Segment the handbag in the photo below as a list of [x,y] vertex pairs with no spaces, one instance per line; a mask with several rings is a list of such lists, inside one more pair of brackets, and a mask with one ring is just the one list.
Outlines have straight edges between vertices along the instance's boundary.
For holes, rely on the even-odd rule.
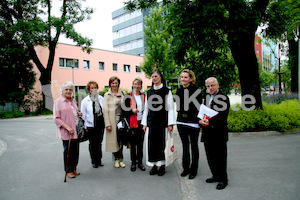
[[132,133],[132,129],[131,129],[129,124],[126,118],[124,117],[123,116],[118,124],[118,136],[120,140],[121,140],[123,145],[129,146],[130,136]]
[[166,144],[164,152],[165,154],[165,165],[168,166],[170,165],[176,160],[177,156],[177,151],[175,150],[173,137],[173,133],[171,132],[169,132],[168,135],[168,139],[166,140]]
[[77,118],[79,119],[78,124],[76,126],[77,135],[78,139],[79,142],[83,142],[88,140],[89,139],[88,132],[85,128],[84,125],[84,121],[81,117]]

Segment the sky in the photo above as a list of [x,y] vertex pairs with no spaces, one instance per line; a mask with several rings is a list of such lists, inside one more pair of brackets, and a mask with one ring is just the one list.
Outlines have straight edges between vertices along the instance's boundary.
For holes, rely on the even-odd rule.
[[[91,20],[86,20],[82,22],[75,25],[75,30],[83,36],[93,40],[92,47],[97,49],[108,50],[113,51],[113,45],[112,40],[113,42],[112,25],[112,12],[120,8],[124,7],[124,2],[127,0],[82,0],[82,5],[85,7],[89,7],[94,8],[94,12],[91,16]],[[69,44],[75,44],[71,40],[67,39],[61,35],[58,42]]]

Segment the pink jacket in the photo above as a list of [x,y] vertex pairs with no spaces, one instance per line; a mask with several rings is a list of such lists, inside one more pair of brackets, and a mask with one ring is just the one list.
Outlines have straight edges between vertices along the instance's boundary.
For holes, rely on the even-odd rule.
[[[64,124],[68,124],[72,129],[73,127],[74,133],[71,138],[73,139],[77,139],[78,138],[77,135],[75,121],[74,115],[72,110],[71,106],[62,95],[56,99],[54,103],[53,110],[53,117],[55,122],[57,126],[57,137],[63,140],[68,140],[70,139],[70,135],[68,131],[64,128],[61,126]],[[78,113],[78,109],[76,103],[76,102],[73,98],[72,100],[72,104],[76,109]]]

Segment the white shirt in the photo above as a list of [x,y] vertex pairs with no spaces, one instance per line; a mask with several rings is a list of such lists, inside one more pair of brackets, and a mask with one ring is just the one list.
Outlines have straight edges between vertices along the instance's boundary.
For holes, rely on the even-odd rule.
[[[85,128],[90,127],[94,127],[94,122],[93,105],[92,100],[91,100],[89,95],[82,100],[81,105],[82,118],[85,122]],[[99,101],[100,104],[102,109],[102,113],[104,114],[103,105],[103,100],[104,98],[100,95],[98,95]]]
[[134,97],[136,101],[136,107],[139,112],[137,114],[137,119],[138,121],[142,120],[142,114],[143,116],[142,108],[143,110],[142,106],[142,102],[141,95],[134,95]]

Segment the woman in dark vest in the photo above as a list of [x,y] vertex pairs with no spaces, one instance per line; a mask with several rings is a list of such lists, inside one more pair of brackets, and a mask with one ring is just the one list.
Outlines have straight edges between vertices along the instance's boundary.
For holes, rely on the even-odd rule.
[[[152,89],[148,90],[146,99],[145,104],[145,108],[142,121],[143,129],[146,134],[146,164],[153,167],[150,172],[151,176],[157,174],[162,177],[165,173],[165,157],[164,153],[166,138],[167,133],[173,130],[173,125],[176,124],[174,113],[174,106],[172,94],[170,90],[166,86],[162,75],[160,71],[155,70],[151,73],[152,85]],[[160,167],[158,170],[158,166]]]
[[[196,88],[194,85],[196,81],[196,78],[194,72],[188,69],[184,69],[180,76],[180,82],[182,83],[182,87],[179,88],[176,93],[179,99],[177,106],[178,113],[177,120],[177,126],[182,143],[183,150],[182,163],[183,171],[181,174],[182,177],[189,175],[189,179],[192,179],[196,177],[198,169],[199,155],[198,141],[199,139],[200,126],[198,123],[199,120],[197,116],[200,106],[202,102],[201,94],[201,90]],[[190,147],[192,153],[190,156]]]

